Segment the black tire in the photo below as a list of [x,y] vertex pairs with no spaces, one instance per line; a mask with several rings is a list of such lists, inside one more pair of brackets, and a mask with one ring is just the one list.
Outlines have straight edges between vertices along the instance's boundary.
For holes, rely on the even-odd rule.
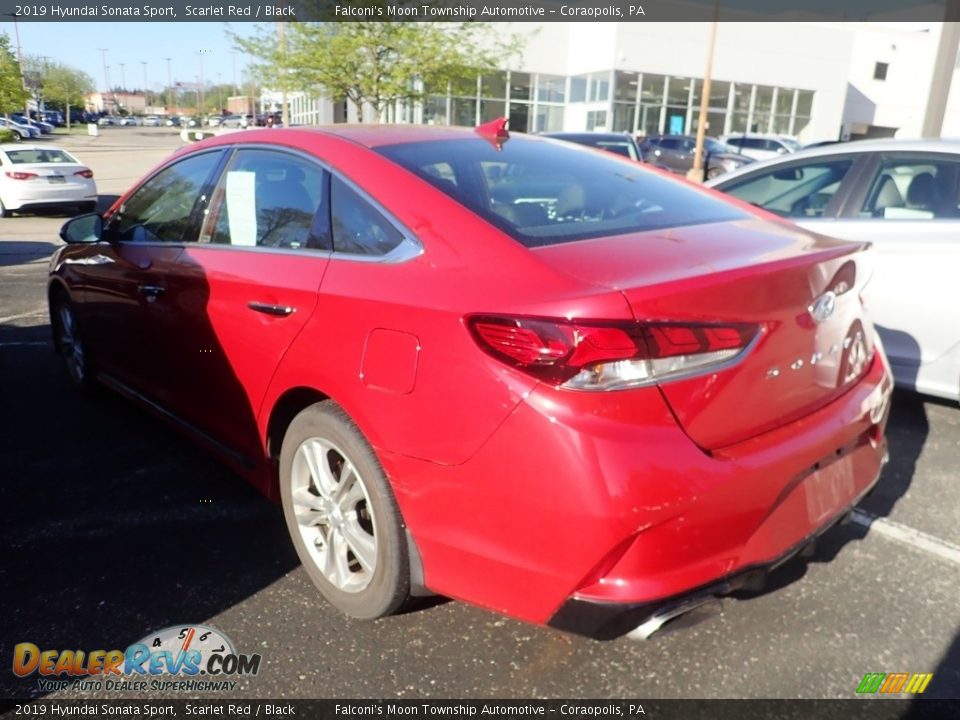
[[14,131],[12,135],[12,138],[13,142],[18,143],[22,142],[23,138],[20,134],[19,132]]
[[706,178],[711,179],[715,178],[724,173],[724,169],[720,167],[710,167],[707,171]]
[[[346,413],[332,401],[323,401],[305,409],[292,420],[282,443],[279,468],[281,502],[290,536],[307,574],[326,599],[341,612],[354,618],[372,620],[395,613],[405,602],[410,594],[409,560],[403,521],[386,477],[372,448]],[[333,492],[323,494],[311,468],[308,456],[316,463],[324,462],[330,475],[326,482],[337,476]],[[376,562],[364,564],[354,547],[360,547],[355,540],[374,543],[372,551],[367,545],[368,560],[374,557]],[[313,523],[301,527],[296,508]],[[346,497],[339,506],[335,498],[338,490]],[[347,572],[337,572],[337,556],[345,561],[339,567]],[[304,505],[303,497],[308,497],[309,506]],[[367,534],[359,539],[360,529]]]
[[[53,295],[50,310],[54,344],[57,354],[61,357],[64,369],[69,382],[75,389],[86,394],[92,394],[96,387],[94,376],[94,366],[83,338],[81,327],[72,304],[64,291],[60,290]],[[67,327],[67,318],[72,318],[72,328]]]
[[86,214],[95,212],[97,208],[97,202],[93,201],[94,202],[88,202],[82,203],[78,206],[79,214]]
[[8,209],[3,205],[2,201],[0,201],[0,217],[7,218],[12,217],[12,211]]

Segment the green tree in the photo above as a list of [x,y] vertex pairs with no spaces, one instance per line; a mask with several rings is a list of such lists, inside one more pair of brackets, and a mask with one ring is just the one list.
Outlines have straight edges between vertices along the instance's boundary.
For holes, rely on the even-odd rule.
[[23,79],[18,61],[11,47],[9,38],[4,33],[0,38],[0,113],[20,112],[24,110],[26,101],[29,97],[28,91],[24,88]]
[[455,83],[504,66],[521,48],[520,36],[508,35],[486,23],[376,22],[336,22],[332,23],[292,23],[287,26],[285,41],[272,28],[261,26],[253,37],[244,38],[231,34],[236,47],[254,58],[251,70],[262,84],[285,92],[292,90],[309,91],[321,85],[331,98],[350,100],[362,119],[362,108],[367,105],[379,119],[389,104],[397,100],[419,101],[428,93],[446,92],[448,83]]
[[84,96],[93,91],[94,82],[90,76],[84,72],[60,63],[52,63],[45,68],[43,87],[44,96],[47,101],[64,107],[68,131],[70,127],[70,112],[71,106],[83,106],[85,102]]

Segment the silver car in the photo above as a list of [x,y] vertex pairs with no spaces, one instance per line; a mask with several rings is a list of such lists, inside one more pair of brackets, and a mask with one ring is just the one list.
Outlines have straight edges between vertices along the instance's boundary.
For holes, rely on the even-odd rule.
[[823,234],[855,241],[872,241],[877,252],[874,274],[865,291],[865,301],[885,346],[898,385],[950,400],[960,400],[960,185],[960,142],[937,140],[869,140],[818,147],[748,166],[708,182],[709,186]]

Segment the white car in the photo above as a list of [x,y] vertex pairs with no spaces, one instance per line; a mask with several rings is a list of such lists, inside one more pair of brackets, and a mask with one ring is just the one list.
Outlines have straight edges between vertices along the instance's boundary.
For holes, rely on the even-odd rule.
[[795,152],[801,148],[801,144],[795,139],[788,136],[750,133],[741,133],[721,136],[717,141],[731,147],[741,154],[756,160],[766,160]]
[[70,206],[86,212],[96,209],[97,190],[92,171],[76,158],[64,150],[55,147],[23,144],[0,144],[0,215],[7,218],[14,211],[46,207]]
[[950,400],[960,399],[960,142],[938,140],[869,140],[818,147],[744,167],[705,184],[823,234],[849,240],[872,242],[875,250],[875,271],[864,292],[867,308],[882,339],[898,385]]

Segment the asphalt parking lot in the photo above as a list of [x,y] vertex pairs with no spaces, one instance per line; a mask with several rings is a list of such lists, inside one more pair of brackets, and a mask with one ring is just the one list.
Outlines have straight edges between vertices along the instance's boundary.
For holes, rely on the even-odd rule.
[[[4,405],[0,420],[0,534],[5,552],[0,568],[0,697],[42,697],[35,680],[18,682],[9,669],[14,644],[28,641],[44,648],[122,648],[157,629],[181,623],[205,623],[225,631],[240,651],[262,653],[261,673],[240,683],[232,695],[251,698],[575,697],[641,699],[687,697],[850,698],[866,672],[933,672],[926,697],[960,698],[960,505],[957,501],[960,408],[902,392],[896,396],[889,432],[891,459],[874,494],[864,502],[853,523],[831,530],[810,561],[794,561],[778,571],[765,591],[725,600],[723,614],[702,624],[641,642],[625,639],[601,643],[523,624],[461,603],[438,600],[400,616],[371,623],[347,621],[326,606],[299,567],[279,510],[164,424],[116,397],[81,398],[70,391],[51,348],[45,300],[46,261],[57,245],[62,216],[23,216],[0,220],[0,364]],[[98,139],[75,135],[62,142],[94,169],[101,194],[113,198],[181,143],[167,128],[106,128]],[[80,696],[68,688],[57,697]]]

